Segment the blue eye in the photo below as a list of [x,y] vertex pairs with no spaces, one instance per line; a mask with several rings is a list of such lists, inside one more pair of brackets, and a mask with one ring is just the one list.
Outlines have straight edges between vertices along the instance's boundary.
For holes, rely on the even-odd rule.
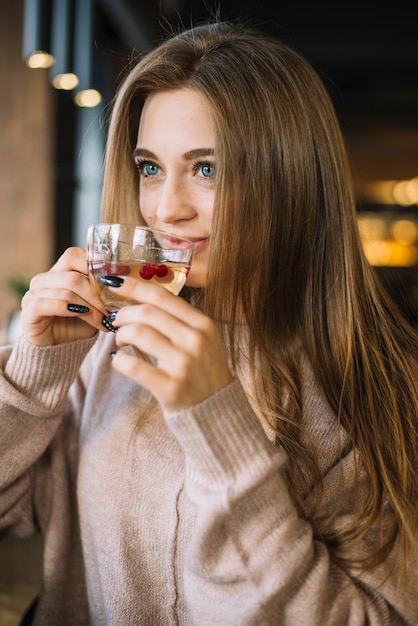
[[136,166],[142,176],[151,177],[155,176],[159,173],[160,169],[156,164],[150,161],[144,161],[136,162]]
[[145,163],[143,168],[143,172],[147,175],[149,176],[153,176],[157,174],[159,170],[158,166],[153,163]]
[[214,163],[208,162],[199,162],[195,164],[194,168],[196,172],[200,173],[202,177],[207,178],[211,178],[215,176],[216,170]]
[[202,175],[206,177],[213,177],[215,174],[215,167],[211,164],[206,164],[202,166]]

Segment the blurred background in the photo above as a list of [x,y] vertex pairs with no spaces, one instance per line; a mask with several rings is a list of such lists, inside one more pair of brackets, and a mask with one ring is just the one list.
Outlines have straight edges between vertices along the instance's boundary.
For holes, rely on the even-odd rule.
[[[1,203],[0,256],[0,343],[14,340],[18,329],[19,302],[32,274],[47,270],[68,245],[83,245],[88,224],[99,218],[102,161],[109,109],[116,88],[136,54],[152,48],[165,33],[217,16],[233,20],[239,18],[277,36],[305,55],[319,72],[335,104],[348,149],[358,201],[358,218],[365,251],[377,274],[411,323],[418,324],[418,40],[412,2],[400,2],[387,7],[367,1],[357,6],[344,1],[338,3],[289,1],[241,0],[87,0],[0,0],[0,199]],[[0,626],[17,622],[10,603],[24,604],[38,582],[40,551],[38,545],[29,545],[19,552],[15,546],[3,541],[0,556],[0,604],[5,608]],[[7,585],[12,580],[27,583],[22,599],[11,600]]]

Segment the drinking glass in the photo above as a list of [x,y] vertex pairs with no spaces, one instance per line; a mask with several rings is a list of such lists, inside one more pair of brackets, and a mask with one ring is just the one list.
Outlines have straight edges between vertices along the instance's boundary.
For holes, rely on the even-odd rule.
[[137,279],[161,285],[177,296],[185,283],[192,261],[194,250],[194,244],[185,238],[159,230],[137,225],[114,223],[99,223],[89,226],[87,237],[87,255],[89,279],[93,289],[104,305],[109,313],[119,310],[124,305],[137,303],[112,291],[99,280],[104,276],[131,276]]

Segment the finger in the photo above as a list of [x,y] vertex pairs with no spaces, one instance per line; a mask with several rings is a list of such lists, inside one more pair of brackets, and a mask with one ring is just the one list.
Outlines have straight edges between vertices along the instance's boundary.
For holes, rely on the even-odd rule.
[[102,315],[107,314],[105,307],[93,290],[89,280],[84,274],[74,270],[62,272],[51,271],[37,275],[31,280],[29,293],[47,289],[59,290],[59,299],[65,300],[69,303],[76,303],[79,299],[88,303],[89,308],[95,308],[100,311]]
[[64,252],[51,269],[52,272],[63,272],[71,270],[76,271],[87,276],[88,272],[86,250],[80,247],[70,247],[64,251]]
[[134,344],[144,351],[160,359],[167,356],[167,352],[171,357],[171,346],[177,347],[191,355],[199,356],[211,350],[218,341],[218,333],[215,324],[208,318],[204,316],[199,321],[199,328],[190,324],[190,317],[194,310],[191,306],[187,305],[187,315],[181,319],[175,316],[170,312],[151,304],[143,304],[123,307],[117,314],[113,324],[118,327],[120,345]]
[[[187,323],[191,326],[198,328],[204,327],[207,317],[184,300],[174,295],[164,288],[158,285],[153,284],[130,277],[118,277],[121,286],[115,287],[109,286],[111,290],[116,292],[121,295],[142,304],[149,304],[159,309],[165,310],[175,317],[181,320],[187,319]],[[124,311],[125,307],[121,310]]]
[[119,347],[132,346],[137,349],[142,353],[154,358],[158,363],[161,368],[164,362],[168,361],[177,372],[178,370],[177,356],[178,350],[173,344],[168,337],[152,327],[142,324],[130,324],[128,325],[118,326],[118,330],[116,338],[116,342]]
[[[198,350],[196,355],[172,343],[168,337],[151,327],[136,324],[119,328],[116,337],[116,342],[119,348],[130,346],[153,359],[153,366],[166,375],[162,378],[157,378],[155,371],[152,380],[144,377],[144,372],[143,368],[135,369],[134,362],[129,364],[129,372],[125,374],[134,378],[138,383],[150,389],[162,403],[171,402],[174,396],[177,404],[180,398],[189,405],[211,393],[229,377],[229,370],[228,373],[221,362],[202,357]],[[161,384],[164,379],[165,388],[152,389],[148,386],[156,381]],[[213,376],[212,369],[216,369],[216,377]]]
[[67,318],[79,318],[88,323],[97,329],[103,330],[102,322],[103,318],[102,312],[90,307],[89,302],[79,297],[71,291],[60,289],[46,289],[48,290],[28,291],[25,295],[22,301],[22,324],[29,324],[32,326],[48,318],[58,317]]
[[170,411],[177,411],[197,404],[210,394],[212,390],[202,389],[198,381],[196,385],[187,378],[174,376],[153,364],[124,351],[119,351],[112,354],[113,358],[113,367],[120,373],[130,378],[146,389],[151,392],[164,409]]
[[163,371],[151,363],[143,359],[122,350],[120,350],[111,354],[113,367],[120,373],[135,381],[149,391],[161,402],[160,393],[163,388],[167,396],[172,396],[170,377]]

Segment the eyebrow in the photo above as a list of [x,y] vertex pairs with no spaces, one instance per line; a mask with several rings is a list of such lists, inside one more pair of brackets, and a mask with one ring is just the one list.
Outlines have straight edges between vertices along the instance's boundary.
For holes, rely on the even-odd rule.
[[[197,158],[208,156],[212,156],[216,153],[213,148],[197,148],[183,153],[182,158],[186,160],[193,160]],[[135,148],[133,153],[133,157],[143,157],[157,160],[156,155],[151,151],[144,148]]]

